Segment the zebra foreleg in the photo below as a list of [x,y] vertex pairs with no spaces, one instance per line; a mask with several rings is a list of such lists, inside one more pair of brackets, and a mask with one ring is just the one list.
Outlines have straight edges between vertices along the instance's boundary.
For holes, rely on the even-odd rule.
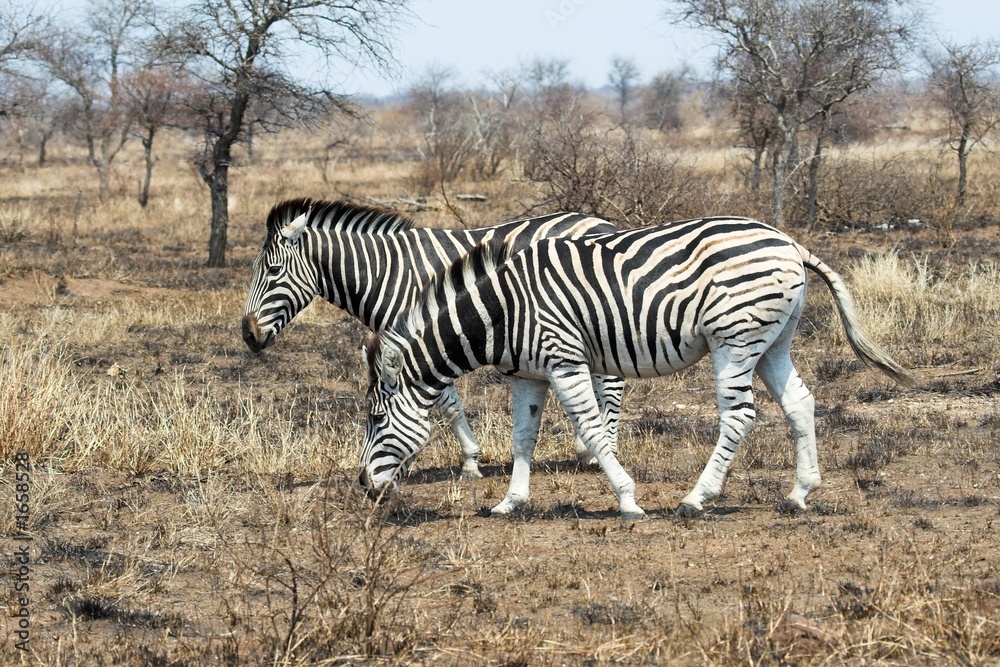
[[462,480],[471,480],[483,478],[478,466],[478,461],[481,455],[481,448],[473,433],[464,413],[462,403],[453,384],[449,385],[441,395],[438,406],[443,416],[448,423],[451,430],[459,442],[463,457],[463,463],[460,476]]
[[[604,421],[605,432],[610,440],[611,451],[617,455],[618,443],[618,431],[622,396],[624,388],[624,380],[613,376],[592,375],[592,383]],[[586,446],[578,435],[574,434],[574,452],[580,465],[588,467],[598,465],[597,459]]]
[[753,424],[756,417],[752,384],[753,373],[757,355],[740,348],[740,356],[735,356],[731,348],[722,347],[712,350],[712,359],[715,376],[719,416],[720,434],[715,448],[694,489],[684,497],[675,511],[678,516],[691,518],[703,512],[703,503],[720,495],[725,478],[735,458],[740,445]]
[[529,497],[530,471],[531,461],[537,440],[541,418],[548,390],[548,382],[515,377],[511,381],[513,429],[513,466],[510,485],[506,497],[490,511],[493,516],[505,515],[527,502]]
[[791,335],[788,335],[789,344],[781,346],[775,345],[763,355],[756,369],[770,394],[780,406],[791,429],[795,440],[796,462],[796,483],[792,491],[781,504],[780,509],[788,512],[806,508],[806,496],[821,484],[815,433],[814,406],[815,400],[794,368],[789,353]]
[[645,513],[635,501],[635,483],[618,461],[614,449],[615,445],[607,432],[605,418],[600,409],[589,372],[586,368],[568,369],[564,366],[550,375],[551,385],[562,406],[572,421],[578,435],[597,460],[619,502],[619,509],[622,520],[635,520],[644,517]]

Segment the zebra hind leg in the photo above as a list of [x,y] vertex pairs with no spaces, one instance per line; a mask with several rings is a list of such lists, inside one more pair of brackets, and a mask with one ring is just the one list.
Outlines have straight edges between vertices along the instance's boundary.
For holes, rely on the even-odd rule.
[[792,491],[780,504],[779,511],[794,512],[806,508],[806,496],[821,484],[815,433],[814,399],[794,367],[789,354],[791,334],[786,341],[781,341],[763,355],[757,367],[757,372],[771,395],[780,406],[791,429],[795,440],[796,464],[796,483]]
[[716,446],[694,489],[684,497],[674,512],[679,516],[689,519],[703,512],[703,503],[720,495],[725,478],[735,458],[740,445],[753,424],[756,415],[752,385],[752,376],[759,352],[742,348],[720,346],[712,349],[712,360],[716,383],[720,431]]
[[543,410],[548,390],[548,382],[514,377],[511,382],[513,422],[513,466],[510,485],[505,498],[491,510],[491,515],[496,516],[506,515],[527,502],[529,497],[530,465],[537,439]]
[[481,455],[481,447],[473,434],[464,412],[461,400],[458,395],[454,385],[450,385],[442,394],[438,406],[443,416],[448,423],[451,430],[459,442],[463,457],[463,463],[460,475],[461,480],[469,481],[483,478],[478,466],[478,462]]

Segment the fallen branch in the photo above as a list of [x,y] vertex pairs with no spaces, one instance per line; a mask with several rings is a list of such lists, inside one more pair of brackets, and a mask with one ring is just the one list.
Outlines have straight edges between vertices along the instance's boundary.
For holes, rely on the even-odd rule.
[[377,199],[361,195],[353,195],[341,191],[340,194],[345,201],[359,201],[371,205],[387,208],[391,208],[403,210],[410,212],[416,212],[428,210],[436,211],[441,208],[422,199],[416,199],[404,197],[385,199]]

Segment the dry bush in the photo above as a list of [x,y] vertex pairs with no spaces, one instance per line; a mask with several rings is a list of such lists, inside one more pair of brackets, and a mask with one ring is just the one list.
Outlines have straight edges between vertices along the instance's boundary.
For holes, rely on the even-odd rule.
[[542,118],[532,127],[522,162],[524,177],[542,184],[543,196],[534,208],[576,211],[616,221],[626,226],[639,226],[681,217],[692,209],[700,209],[699,192],[703,183],[696,178],[693,169],[652,141],[649,137],[631,129],[605,127],[597,113],[574,105],[553,116]]
[[417,609],[435,605],[418,595],[418,589],[436,577],[429,566],[434,554],[422,542],[404,537],[402,525],[392,525],[392,509],[377,508],[366,514],[357,493],[338,478],[327,478],[303,505],[282,513],[288,519],[283,526],[264,520],[238,535],[225,523],[216,523],[225,555],[216,562],[220,579],[235,579],[239,586],[224,591],[219,603],[231,626],[254,638],[241,658],[272,656],[273,664],[294,665],[337,663],[380,658],[399,662],[411,657],[417,640],[428,641],[419,628]]
[[[937,224],[949,218],[952,194],[942,181],[937,162],[923,158],[894,157],[889,159],[873,158],[860,158],[847,155],[831,155],[824,159],[817,203],[817,217],[819,225],[832,229],[871,227],[879,225],[905,226],[910,220],[917,220],[924,224]],[[789,199],[789,220],[806,220],[805,186],[801,192]]]
[[452,71],[432,67],[410,91],[407,107],[412,119],[410,124],[420,137],[415,149],[419,159],[411,179],[414,187],[422,194],[431,193],[463,176],[479,181],[494,179],[512,156],[515,142],[514,101],[517,83],[498,81],[499,90],[461,90],[451,85]]

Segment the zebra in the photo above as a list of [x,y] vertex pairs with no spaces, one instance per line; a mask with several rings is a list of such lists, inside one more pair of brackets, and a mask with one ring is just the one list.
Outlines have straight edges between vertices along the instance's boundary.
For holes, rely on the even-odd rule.
[[[465,230],[417,228],[408,217],[385,209],[341,201],[300,198],[280,202],[272,208],[266,220],[267,237],[253,263],[249,291],[242,319],[242,339],[255,354],[274,344],[278,333],[318,295],[348,312],[374,331],[381,331],[412,306],[423,284],[480,243],[497,240],[519,248],[546,236],[615,231],[615,226],[607,221],[575,213],[561,213],[512,221],[489,227]],[[478,465],[481,449],[470,428],[455,388],[449,386],[440,396],[439,406],[463,452],[462,479],[482,478]],[[616,377],[594,377],[609,428],[616,434],[623,383]],[[581,463],[592,463],[591,454],[577,438],[574,446]]]
[[680,371],[710,353],[720,418],[717,445],[696,484],[674,511],[688,518],[703,512],[705,502],[718,496],[741,442],[755,419],[752,377],[755,371],[790,423],[795,440],[796,482],[780,509],[791,511],[806,509],[806,496],[820,484],[814,422],[814,400],[791,362],[789,349],[806,298],[806,267],[819,275],[830,289],[851,347],[863,363],[910,387],[914,378],[861,329],[852,298],[842,278],[791,237],[757,220],[737,217],[709,217],[573,239],[547,238],[519,252],[496,244],[480,246],[429,284],[419,307],[367,342],[366,360],[369,372],[368,409],[359,483],[373,496],[396,491],[399,478],[428,436],[427,410],[457,376],[488,364],[511,376],[528,399],[514,416],[514,465],[507,496],[491,510],[493,515],[505,515],[528,500],[530,464],[539,428],[539,416],[549,384],[573,422],[576,432],[596,457],[616,496],[622,519],[636,519],[645,514],[634,498],[635,485],[612,451],[588,377],[592,372],[630,378],[663,376]]

